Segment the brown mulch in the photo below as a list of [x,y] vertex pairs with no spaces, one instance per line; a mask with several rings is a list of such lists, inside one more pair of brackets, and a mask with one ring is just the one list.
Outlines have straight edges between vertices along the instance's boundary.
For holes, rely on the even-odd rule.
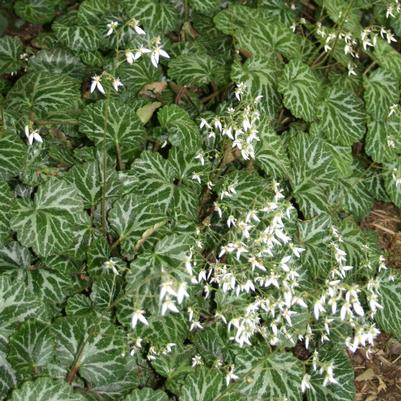
[[[359,348],[351,357],[355,373],[355,383],[357,391],[356,397],[356,401],[401,401],[401,343],[385,334],[381,334],[377,340],[373,354],[368,358],[364,350]],[[373,229],[377,232],[380,244],[385,254],[388,266],[401,269],[401,210],[390,204],[377,203],[369,214],[361,224],[362,227]]]

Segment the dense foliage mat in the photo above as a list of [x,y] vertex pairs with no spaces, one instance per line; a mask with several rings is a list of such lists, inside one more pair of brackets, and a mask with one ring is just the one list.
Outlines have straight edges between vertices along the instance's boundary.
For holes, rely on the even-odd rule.
[[171,401],[354,401],[353,372],[347,354],[364,345],[369,350],[381,329],[401,339],[401,275],[387,269],[374,234],[359,227],[375,201],[390,202],[401,208],[401,115],[400,106],[401,57],[396,35],[401,35],[401,5],[391,0],[321,0],[289,3],[283,0],[82,0],[20,0],[0,2],[0,125],[0,400],[20,401]]

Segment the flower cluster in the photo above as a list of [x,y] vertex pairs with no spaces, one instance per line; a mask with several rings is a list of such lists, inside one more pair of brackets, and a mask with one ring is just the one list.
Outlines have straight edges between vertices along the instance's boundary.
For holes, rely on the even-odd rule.
[[238,150],[244,160],[255,159],[255,149],[256,143],[260,140],[258,128],[260,118],[260,114],[257,107],[262,98],[260,95],[250,101],[247,99],[241,102],[241,98],[245,91],[246,87],[244,83],[239,83],[234,94],[239,103],[235,109],[231,107],[227,109],[227,115],[216,117],[211,121],[202,118],[199,128],[207,130],[209,137],[215,137],[217,133],[230,140],[233,148]]

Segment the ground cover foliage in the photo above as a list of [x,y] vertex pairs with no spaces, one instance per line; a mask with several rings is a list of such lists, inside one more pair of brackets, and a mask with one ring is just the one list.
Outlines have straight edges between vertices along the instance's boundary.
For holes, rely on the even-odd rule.
[[361,346],[371,347],[380,329],[401,339],[401,275],[386,268],[374,233],[357,225],[377,200],[401,206],[401,115],[399,109],[401,61],[396,37],[401,34],[401,9],[396,1],[350,0],[320,0],[316,2],[188,0],[86,0],[79,2],[55,0],[20,0],[2,3],[5,12],[43,28],[30,40],[6,34],[0,37],[1,109],[0,170],[0,400],[248,401],[351,401],[356,396],[348,354]]

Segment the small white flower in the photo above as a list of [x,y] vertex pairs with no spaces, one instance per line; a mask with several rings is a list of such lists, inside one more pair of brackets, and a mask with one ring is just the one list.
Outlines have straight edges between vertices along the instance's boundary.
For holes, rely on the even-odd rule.
[[105,91],[100,81],[101,81],[101,76],[96,75],[92,77],[92,81],[90,91],[90,93],[93,93],[95,89],[99,90],[100,93],[105,94]]
[[192,367],[197,367],[195,366],[203,365],[203,363],[202,359],[200,355],[195,355],[192,359]]
[[119,273],[117,269],[116,264],[113,260],[110,259],[104,263],[104,267],[108,269],[111,269],[114,274],[119,275]]
[[192,175],[192,177],[191,177],[193,181],[197,181],[200,185],[201,183],[201,179],[199,175],[197,173],[193,172]]
[[118,91],[119,89],[119,87],[123,87],[123,85],[120,79],[118,78],[114,78],[112,84],[113,87],[115,91]]
[[183,302],[184,298],[189,297],[189,295],[187,291],[187,284],[184,282],[180,284],[177,291],[176,292],[176,296],[178,304],[180,304]]
[[34,140],[40,143],[44,142],[43,141],[42,138],[39,133],[39,130],[34,130],[30,132],[29,127],[27,124],[24,129],[26,137],[27,137],[29,145],[32,145]]
[[176,306],[173,300],[172,300],[168,298],[162,303],[161,313],[163,316],[169,311],[173,312],[178,313],[179,311]]
[[301,384],[301,390],[303,393],[307,391],[306,390],[311,388],[311,384],[310,382],[311,376],[309,374],[305,374],[303,377]]
[[134,19],[130,21],[129,26],[133,28],[137,34],[141,35],[145,35],[146,34],[144,30],[139,26],[139,21],[138,21]]
[[133,330],[136,326],[138,322],[140,322],[147,326],[149,324],[147,320],[144,315],[144,310],[140,309],[136,309],[132,315],[131,320],[131,326]]
[[235,367],[231,366],[226,376],[225,377],[227,387],[229,385],[231,381],[237,380],[239,377],[235,374],[234,373],[234,368]]
[[126,60],[129,64],[133,64],[133,63],[135,60],[134,52],[133,54],[131,51],[127,51],[125,52]]
[[112,21],[111,23],[107,24],[108,32],[107,30],[106,36],[110,36],[116,29],[118,26],[119,25],[117,21]]
[[203,167],[205,163],[205,161],[204,157],[202,153],[200,153],[196,155],[195,158],[196,159],[198,159]]
[[151,61],[154,67],[158,67],[160,56],[166,58],[170,58],[170,57],[166,51],[162,49],[163,48],[159,45],[157,45],[153,50],[151,54]]
[[193,330],[199,329],[199,330],[203,329],[203,327],[199,321],[195,321],[193,322],[192,322],[190,327],[190,331],[195,331]]

